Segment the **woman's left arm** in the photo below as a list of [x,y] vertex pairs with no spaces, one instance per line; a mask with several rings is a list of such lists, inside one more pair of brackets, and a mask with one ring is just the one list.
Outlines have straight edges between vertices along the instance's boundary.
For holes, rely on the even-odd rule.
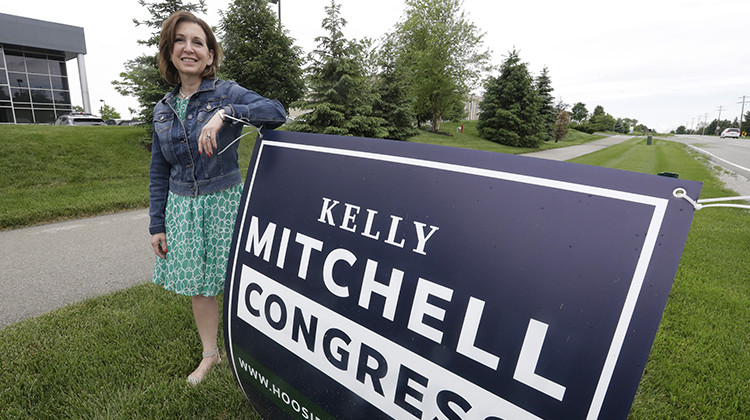
[[256,127],[271,129],[279,127],[286,122],[286,111],[279,101],[266,98],[253,91],[243,88],[235,82],[225,81],[228,85],[227,104],[213,115],[202,129],[198,141],[198,147],[199,153],[205,153],[210,157],[217,148],[217,135],[224,123],[225,115],[242,120]]
[[199,153],[204,153],[208,156],[211,156],[217,148],[217,141],[216,141],[219,131],[222,127],[224,122],[224,110],[222,109],[215,113],[207,123],[202,128],[198,141],[198,149]]
[[277,128],[286,122],[286,113],[282,104],[277,100],[265,98],[253,91],[244,88],[233,82],[226,82],[231,83],[228,98],[229,102],[227,106],[223,107],[225,114],[231,117],[243,120],[257,127],[261,127],[269,129]]

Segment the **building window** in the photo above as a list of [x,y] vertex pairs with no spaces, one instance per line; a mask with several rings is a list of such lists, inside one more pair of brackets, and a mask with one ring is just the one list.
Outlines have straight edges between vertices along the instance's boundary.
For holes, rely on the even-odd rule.
[[0,123],[53,123],[57,116],[71,112],[72,107],[66,68],[65,59],[62,55],[21,50],[0,46]]

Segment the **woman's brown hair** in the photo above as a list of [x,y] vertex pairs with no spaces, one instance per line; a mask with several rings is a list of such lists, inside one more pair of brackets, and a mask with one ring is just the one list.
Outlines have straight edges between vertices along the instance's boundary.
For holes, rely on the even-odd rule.
[[176,85],[180,83],[180,78],[176,68],[171,61],[171,54],[175,42],[177,26],[183,22],[188,22],[198,24],[203,30],[206,36],[207,49],[214,51],[214,58],[212,63],[204,69],[201,75],[204,78],[216,78],[218,65],[222,58],[222,50],[216,39],[214,34],[210,27],[206,22],[189,12],[183,11],[179,11],[172,14],[163,24],[160,36],[158,60],[158,65],[161,76],[169,85]]

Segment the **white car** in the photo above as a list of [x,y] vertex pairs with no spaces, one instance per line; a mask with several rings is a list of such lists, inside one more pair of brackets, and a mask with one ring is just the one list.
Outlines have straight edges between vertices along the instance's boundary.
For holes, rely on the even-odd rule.
[[70,114],[65,114],[58,117],[53,125],[89,125],[87,126],[96,125],[107,125],[101,118],[94,115],[79,112],[75,112]]
[[740,136],[740,130],[737,128],[727,128],[722,131],[720,138],[725,138],[729,137],[734,138],[739,138]]

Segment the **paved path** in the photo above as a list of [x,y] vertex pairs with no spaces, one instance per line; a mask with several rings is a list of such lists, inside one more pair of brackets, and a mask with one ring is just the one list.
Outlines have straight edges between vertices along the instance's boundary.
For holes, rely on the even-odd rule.
[[633,138],[633,136],[627,135],[616,135],[579,145],[541,151],[522,154],[525,156],[547,159],[564,161],[595,152],[627,140]]
[[[0,232],[0,328],[24,319],[40,315],[55,309],[87,298],[101,295],[150,281],[153,267],[154,257],[148,232],[148,215],[146,209]],[[615,136],[581,145],[525,154],[547,159],[566,160],[590,153],[631,138],[630,136]]]
[[29,317],[37,316],[58,308],[90,297],[102,295],[151,280],[154,257],[148,232],[148,213],[146,209],[0,232],[0,328]]

